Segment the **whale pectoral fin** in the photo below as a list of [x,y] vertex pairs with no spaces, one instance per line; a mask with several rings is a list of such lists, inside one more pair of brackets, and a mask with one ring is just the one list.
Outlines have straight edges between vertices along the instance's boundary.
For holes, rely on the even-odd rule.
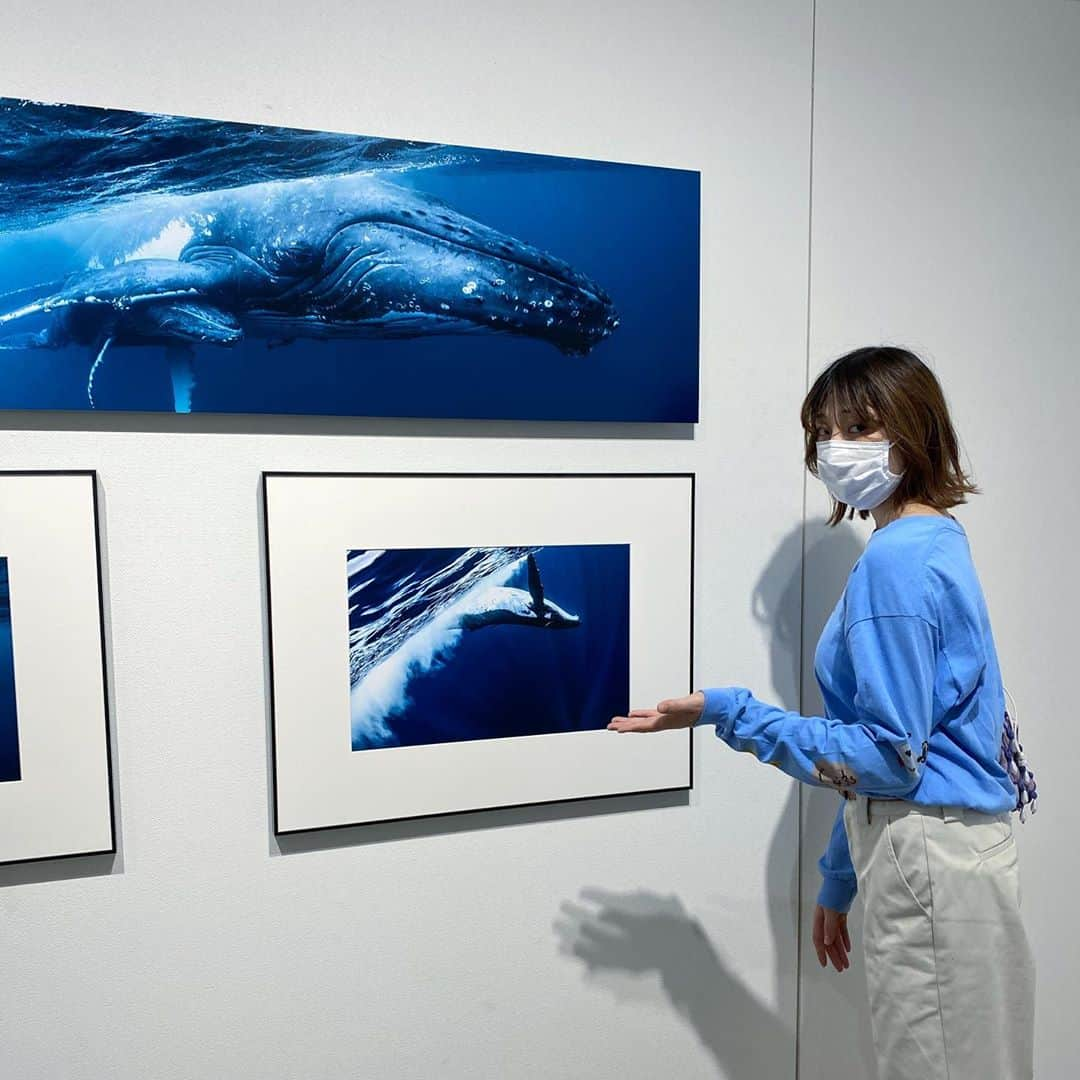
[[106,334],[101,340],[96,352],[95,358],[89,370],[86,389],[90,409],[97,409],[93,394],[94,381],[99,368],[103,363],[108,349],[113,340],[112,334]]
[[189,414],[192,408],[192,395],[196,380],[194,368],[194,344],[232,345],[243,339],[243,330],[233,313],[204,302],[186,299],[157,302],[143,306],[128,316],[125,326],[143,338],[165,341],[173,392],[174,412]]
[[169,364],[173,391],[174,411],[179,414],[187,414],[191,412],[192,394],[196,381],[194,367],[194,349],[189,345],[171,345],[166,347],[166,354]]
[[143,304],[203,295],[221,282],[221,271],[212,266],[166,259],[132,260],[118,266],[81,272],[72,275],[46,295],[36,297],[16,307],[0,311],[0,325],[36,315],[49,313],[78,305],[101,306],[119,311],[127,311]]
[[231,312],[204,301],[183,299],[179,300],[158,301],[140,307],[125,319],[125,326],[142,337],[186,344],[201,344],[230,345],[239,342],[244,336],[239,320]]
[[182,299],[156,302],[142,306],[127,314],[124,329],[146,339],[166,342],[166,356],[169,364],[175,413],[191,413],[192,395],[196,380],[194,368],[194,344],[233,345],[242,339],[243,331],[236,317],[230,312],[202,301]]
[[543,616],[545,602],[543,585],[534,555],[530,553],[527,558],[529,591],[532,599],[532,607],[538,615]]

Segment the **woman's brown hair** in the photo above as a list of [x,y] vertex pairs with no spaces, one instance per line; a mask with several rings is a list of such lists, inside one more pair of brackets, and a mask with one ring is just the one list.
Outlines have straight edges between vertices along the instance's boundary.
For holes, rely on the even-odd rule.
[[[910,351],[898,347],[878,346],[856,349],[833,361],[816,379],[802,405],[801,420],[805,436],[805,464],[817,476],[817,427],[845,413],[845,423],[879,424],[898,449],[905,471],[894,497],[899,505],[914,500],[943,511],[966,501],[968,495],[979,492],[960,462],[959,444],[939,381],[925,363]],[[828,524],[835,525],[854,516],[855,510],[836,500]],[[869,515],[866,510],[858,512],[863,519]]]

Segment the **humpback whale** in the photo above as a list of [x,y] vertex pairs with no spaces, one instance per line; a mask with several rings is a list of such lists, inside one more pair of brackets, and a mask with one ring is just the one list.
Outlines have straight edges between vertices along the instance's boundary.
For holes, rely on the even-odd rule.
[[[461,214],[443,202],[369,175],[354,174],[259,183],[171,199],[176,210],[146,258],[129,251],[116,265],[90,266],[65,278],[0,297],[0,349],[88,347],[93,357],[87,390],[93,408],[93,379],[110,349],[126,346],[163,345],[171,369],[176,412],[190,411],[194,383],[193,348],[198,345],[231,346],[251,337],[282,345],[298,339],[395,338],[482,331],[522,335],[546,341],[567,355],[584,355],[613,332],[619,321],[611,300],[600,286],[563,260]],[[99,235],[132,220],[103,210]],[[42,328],[12,333],[33,320],[46,322]],[[123,250],[123,236],[112,238],[112,248]],[[176,250],[161,256],[170,239]]]
[[513,587],[497,586],[481,590],[456,614],[453,626],[465,630],[472,630],[492,625],[523,625],[555,630],[572,628],[580,625],[580,616],[571,614],[546,597],[535,557],[531,553],[527,556],[528,570],[528,590]]

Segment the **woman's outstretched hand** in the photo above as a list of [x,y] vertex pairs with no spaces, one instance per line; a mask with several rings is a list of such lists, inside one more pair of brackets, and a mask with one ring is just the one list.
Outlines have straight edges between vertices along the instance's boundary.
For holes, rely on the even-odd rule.
[[608,729],[620,732],[649,732],[692,727],[701,716],[705,702],[704,694],[700,691],[687,696],[662,700],[655,709],[632,709],[628,716],[616,716],[608,723]]

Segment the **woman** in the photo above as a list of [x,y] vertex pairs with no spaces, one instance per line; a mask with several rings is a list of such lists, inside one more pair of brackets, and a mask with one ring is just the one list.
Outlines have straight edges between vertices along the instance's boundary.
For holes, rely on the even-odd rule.
[[835,501],[830,525],[856,514],[875,519],[873,532],[819,640],[814,666],[827,716],[807,717],[764,703],[742,687],[707,689],[611,720],[610,730],[640,733],[712,723],[719,738],[811,785],[835,788],[843,796],[828,846],[818,865],[823,878],[813,922],[813,939],[821,966],[849,967],[848,910],[858,890],[864,899],[864,957],[880,1080],[1018,1080],[1033,1076],[1034,965],[1020,914],[1020,884],[1010,815],[1018,794],[999,758],[1004,718],[1003,689],[987,611],[964,530],[948,511],[977,491],[961,467],[958,443],[939,383],[918,357],[903,349],[872,346],[835,360],[816,380],[802,406],[806,467],[823,481]]

